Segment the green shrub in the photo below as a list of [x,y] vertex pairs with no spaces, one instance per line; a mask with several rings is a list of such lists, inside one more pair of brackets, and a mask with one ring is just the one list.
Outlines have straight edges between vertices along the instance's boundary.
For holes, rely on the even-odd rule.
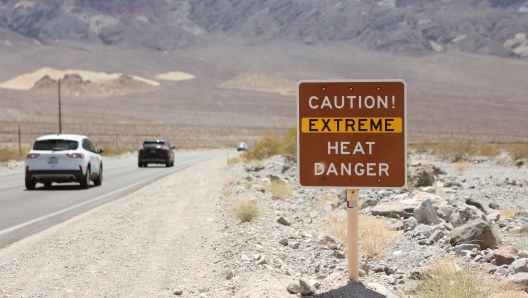
[[234,213],[237,218],[242,222],[249,222],[256,218],[260,216],[262,212],[260,206],[254,202],[249,201],[245,201],[236,205],[234,209]]

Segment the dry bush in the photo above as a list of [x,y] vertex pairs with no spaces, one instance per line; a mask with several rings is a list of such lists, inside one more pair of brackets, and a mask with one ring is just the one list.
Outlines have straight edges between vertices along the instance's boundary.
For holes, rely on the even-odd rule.
[[467,162],[469,161],[460,160],[456,162],[455,162],[453,166],[455,170],[456,170],[460,172],[471,169],[471,163]]
[[232,185],[233,184],[237,181],[238,181],[239,177],[236,175],[230,175],[224,178],[224,184],[228,185]]
[[228,187],[226,187],[221,190],[221,194],[224,198],[225,197],[231,194],[232,190],[232,188]]
[[287,198],[291,197],[293,193],[292,191],[292,187],[288,184],[276,181],[272,181],[271,185],[269,187],[272,193],[277,197],[281,199]]
[[383,260],[388,256],[389,248],[398,238],[401,234],[398,232],[389,229],[383,220],[375,218],[359,218],[359,233],[360,251],[364,257],[370,260]]
[[335,194],[329,193],[325,193],[324,195],[323,193],[323,197],[322,195],[323,200],[328,201],[332,203],[337,204],[338,202],[338,198]]
[[282,137],[277,134],[266,133],[266,134],[261,140],[257,141],[251,149],[246,152],[243,156],[249,160],[253,159],[260,160],[276,155],[284,155],[286,162],[294,161],[296,160],[297,150],[297,132],[296,125],[287,129],[286,134]]
[[430,266],[429,274],[432,276],[423,280],[417,290],[418,297],[429,298],[449,298],[456,297],[475,298],[490,297],[494,292],[495,282],[485,278],[485,274],[470,267],[460,268],[452,259],[446,258],[442,258]]
[[501,150],[499,146],[494,144],[477,144],[479,145],[474,145],[474,152],[477,152],[474,155],[491,157],[499,155]]
[[445,160],[450,160],[454,162],[465,159],[470,154],[471,144],[467,142],[458,142],[456,143],[444,143],[436,144],[432,150],[433,154],[438,156]]
[[253,184],[254,184],[253,181],[248,181],[246,180],[243,184],[245,189],[249,189],[248,190],[252,188]]
[[241,158],[239,157],[233,157],[228,160],[229,164],[236,164],[240,162],[241,162]]
[[344,246],[346,247],[348,243],[347,232],[347,212],[340,212],[336,213],[330,215],[327,223],[324,228],[326,235],[330,235],[336,237],[342,241]]
[[507,209],[502,211],[502,215],[507,218],[513,218],[522,210],[518,209]]
[[528,144],[510,144],[504,146],[506,151],[507,151],[512,158],[513,160],[528,159]]
[[430,278],[423,279],[416,292],[418,297],[429,298],[447,298],[456,297],[479,298],[483,297],[496,298],[528,298],[528,294],[524,292],[523,287],[510,283],[502,283],[488,277],[486,273],[470,265],[462,268],[457,265],[452,257],[442,257],[431,265],[429,272]]
[[12,160],[23,160],[28,152],[29,152],[31,147],[25,147],[21,148],[21,154],[19,154],[19,151],[17,147],[17,149],[13,149],[9,147],[5,146],[7,147],[0,148],[0,162],[4,162]]
[[259,205],[254,202],[250,201],[245,201],[237,204],[234,208],[234,213],[237,218],[242,222],[249,222],[258,217],[262,214],[262,209]]

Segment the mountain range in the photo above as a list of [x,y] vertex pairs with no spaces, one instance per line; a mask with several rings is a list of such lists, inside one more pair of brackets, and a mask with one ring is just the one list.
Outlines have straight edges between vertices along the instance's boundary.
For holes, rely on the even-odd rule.
[[47,45],[53,45],[85,43],[161,51],[169,51],[203,46],[222,38],[238,38],[251,45],[259,45],[274,41],[284,41],[310,45],[342,42],[363,46],[371,50],[418,55],[434,52],[458,51],[507,57],[528,57],[528,2],[517,0],[301,0],[113,0],[0,0],[0,47],[7,48],[34,42]]

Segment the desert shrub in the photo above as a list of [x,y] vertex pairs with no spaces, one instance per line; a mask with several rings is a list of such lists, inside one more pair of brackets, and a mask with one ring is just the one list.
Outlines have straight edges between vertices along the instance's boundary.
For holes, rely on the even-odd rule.
[[509,153],[513,160],[526,159],[528,158],[528,144],[511,144],[506,146],[505,150]]
[[375,218],[359,218],[359,234],[358,236],[360,244],[360,251],[365,258],[373,260],[384,260],[389,255],[389,248],[398,238],[401,234],[399,232],[389,229],[382,219]]
[[229,185],[234,184],[237,180],[238,182],[239,177],[236,175],[229,175],[224,178],[224,184]]
[[295,126],[288,128],[288,129],[285,135],[281,137],[277,134],[267,133],[263,138],[256,142],[252,148],[242,155],[249,160],[255,159],[260,160],[276,155],[284,155],[286,161],[292,161],[296,160],[297,150],[297,131]]
[[221,195],[224,197],[228,196],[230,193],[231,195],[232,189],[233,188],[227,187],[223,188],[221,191]]
[[455,162],[453,166],[454,166],[454,169],[460,172],[471,169],[471,163],[467,162],[469,161],[460,160],[456,162]]
[[0,148],[0,162],[4,162],[12,160],[19,160],[24,159],[24,158],[29,150],[29,149],[22,150],[20,155],[18,149],[14,149],[7,147],[2,147],[4,148]]
[[229,164],[235,164],[240,162],[241,160],[241,158],[239,157],[233,157],[229,159]]
[[235,216],[242,222],[248,222],[253,220],[261,215],[262,211],[260,206],[254,202],[250,201],[245,201],[240,203],[239,203],[235,206],[234,211]]
[[520,209],[516,209],[516,208],[514,209],[507,209],[502,211],[502,215],[507,218],[514,218],[520,211]]
[[326,224],[324,228],[326,234],[337,237],[338,239],[342,241],[344,246],[346,247],[348,243],[347,232],[347,212],[340,212],[336,213],[330,215]]
[[292,187],[288,184],[281,182],[273,180],[270,186],[269,187],[272,193],[277,197],[282,199],[286,198],[291,197],[293,193],[292,191]]

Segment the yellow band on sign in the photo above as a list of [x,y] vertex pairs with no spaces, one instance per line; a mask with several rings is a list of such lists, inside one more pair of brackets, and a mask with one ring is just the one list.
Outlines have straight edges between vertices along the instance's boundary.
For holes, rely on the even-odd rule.
[[381,118],[358,117],[356,118],[302,118],[302,132],[305,133],[401,133],[403,126],[402,118],[397,117],[391,118],[387,117]]

